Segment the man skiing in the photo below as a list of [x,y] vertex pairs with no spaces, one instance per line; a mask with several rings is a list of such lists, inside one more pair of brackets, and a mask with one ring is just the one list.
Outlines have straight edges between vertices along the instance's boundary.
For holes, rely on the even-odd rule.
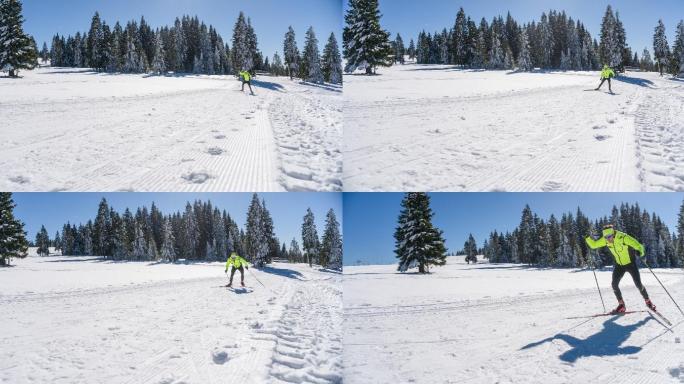
[[609,92],[612,93],[611,80],[611,78],[615,77],[615,72],[606,64],[605,64],[601,72],[601,80],[600,85],[594,90],[598,91],[607,79],[609,88]]
[[244,269],[249,269],[249,265],[247,261],[236,253],[232,252],[228,258],[226,264],[225,270],[224,274],[228,272],[229,267],[231,267],[230,279],[227,287],[232,287],[232,283],[234,275],[236,270],[239,270],[241,275],[241,286],[245,288],[244,279]]
[[644,246],[628,234],[615,230],[613,225],[608,225],[603,228],[602,237],[595,239],[588,236],[585,240],[588,245],[591,249],[595,249],[607,246],[614,258],[615,264],[612,276],[612,287],[618,302],[618,307],[609,313],[616,314],[625,313],[626,309],[621,292],[619,288],[619,283],[626,271],[630,274],[635,284],[645,301],[647,307],[655,312],[656,308],[651,301],[645,288],[641,283],[640,274],[636,262],[635,252],[639,252],[639,256],[643,258],[645,253]]
[[241,91],[245,92],[244,91],[244,86],[246,83],[249,87],[251,94],[254,95],[253,88],[252,90],[251,83],[251,79],[252,77],[249,71],[243,70],[238,73],[242,82],[242,86]]

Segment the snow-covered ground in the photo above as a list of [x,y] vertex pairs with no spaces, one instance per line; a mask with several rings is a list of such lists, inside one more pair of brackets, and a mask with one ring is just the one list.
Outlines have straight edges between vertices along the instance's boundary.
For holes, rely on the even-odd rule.
[[[684,382],[684,334],[682,326],[684,319],[647,269],[641,271],[642,279],[654,302],[675,325],[670,332],[658,320],[646,313],[588,319],[565,319],[604,312],[591,271],[538,269],[506,264],[488,264],[466,265],[461,257],[450,257],[445,267],[433,268],[433,275],[397,274],[395,265],[345,267],[343,284],[344,298],[344,383],[578,383],[589,382],[612,383],[653,383]],[[684,271],[658,269],[657,273],[672,295],[681,302],[684,295]],[[646,306],[627,275],[620,284],[629,310],[644,310]],[[613,307],[616,303],[610,287],[610,270],[597,272],[606,305]]]
[[277,264],[253,274],[266,286],[261,286],[248,271],[245,277],[249,290],[232,292],[226,288],[222,263],[179,265],[106,262],[93,257],[31,257],[14,261],[14,267],[0,269],[0,383],[270,383],[340,383],[342,371],[342,309],[341,276],[311,269],[303,265]]
[[304,190],[341,191],[342,165],[342,99],[341,88],[305,84],[284,78],[260,77],[254,81],[255,98],[240,90],[240,83],[231,76],[152,77],[143,75],[99,74],[86,69],[41,68],[22,72],[22,79],[1,79],[0,84],[0,190],[27,191],[296,191]]
[[595,72],[516,73],[505,71],[476,71],[455,69],[447,66],[413,64],[381,69],[378,76],[345,76],[344,135],[344,184],[347,191],[403,191],[407,190],[464,191],[684,191],[684,82],[660,77],[655,73],[630,72],[613,83],[614,96],[607,93],[607,83],[600,92],[592,91],[598,86],[599,75]]

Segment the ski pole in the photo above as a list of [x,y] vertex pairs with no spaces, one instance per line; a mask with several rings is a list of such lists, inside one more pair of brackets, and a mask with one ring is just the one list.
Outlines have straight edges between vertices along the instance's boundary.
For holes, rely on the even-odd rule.
[[665,291],[670,298],[678,309],[684,316],[684,312],[677,303],[663,284],[657,276],[653,271],[645,259],[642,259],[644,263],[656,279],[661,286]]
[[265,288],[266,288],[264,284],[254,275],[252,271],[248,269],[248,270],[252,276],[253,276],[255,280]]
[[597,276],[595,272],[595,261],[593,255],[590,250],[590,255],[592,259],[592,264],[591,262],[592,270],[595,280],[596,284],[601,300],[604,311],[604,313],[607,312],[604,301],[602,297],[602,293],[601,293],[598,281]]

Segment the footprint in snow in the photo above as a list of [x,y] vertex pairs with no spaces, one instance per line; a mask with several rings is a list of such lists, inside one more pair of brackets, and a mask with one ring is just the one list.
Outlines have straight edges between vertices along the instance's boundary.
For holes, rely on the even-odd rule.
[[194,184],[202,184],[209,180],[211,177],[210,175],[204,172],[191,172],[191,173],[184,175],[180,177],[187,181]]
[[221,148],[217,147],[210,147],[212,148],[208,148],[206,152],[207,153],[213,156],[217,156],[221,155],[226,152]]
[[604,141],[610,138],[612,136],[606,135],[596,135],[594,136],[597,141]]
[[220,350],[215,349],[211,354],[213,362],[220,365],[225,364],[229,359],[227,352]]

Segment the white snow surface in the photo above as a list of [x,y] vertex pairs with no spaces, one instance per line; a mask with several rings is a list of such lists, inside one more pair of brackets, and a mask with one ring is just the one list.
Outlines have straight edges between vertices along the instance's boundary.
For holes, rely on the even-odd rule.
[[157,76],[95,73],[87,69],[43,68],[22,72],[23,78],[0,80],[0,190],[25,191],[175,191],[341,191],[342,166],[341,151],[342,133],[341,88],[332,86],[316,86],[279,77],[258,77],[253,84],[256,97],[240,91],[240,83],[231,76]]
[[[684,346],[681,342],[684,319],[648,270],[641,270],[641,277],[653,301],[674,326],[671,331],[648,313],[638,313],[617,317],[608,316],[591,319],[565,319],[569,317],[597,314],[604,311],[590,270],[541,269],[509,264],[466,264],[463,257],[449,257],[446,266],[433,268],[431,275],[399,274],[395,265],[345,267],[343,284],[344,298],[344,383],[526,383],[666,383],[684,381]],[[656,269],[655,272],[674,297],[681,299],[684,295],[684,270]],[[630,277],[625,275],[620,286],[629,310],[645,310],[645,306]],[[616,304],[610,285],[611,272],[610,268],[596,272],[604,299],[611,310]]]
[[607,84],[598,92],[593,90],[599,83],[599,72],[545,72],[519,73],[507,71],[481,71],[456,69],[450,66],[409,64],[380,69],[378,76],[347,75],[345,79],[344,127],[345,191],[403,191],[407,190],[462,191],[684,191],[684,94],[684,82],[649,73],[631,72],[612,82],[614,95],[609,94]]
[[14,267],[0,269],[0,320],[3,330],[0,334],[0,383],[285,383],[342,383],[342,310],[341,275],[322,272],[304,265],[274,264],[267,269],[246,271],[247,290],[233,292],[223,286],[228,282],[223,273],[224,263],[175,264],[121,263],[108,262],[94,257],[59,257],[15,259]]

